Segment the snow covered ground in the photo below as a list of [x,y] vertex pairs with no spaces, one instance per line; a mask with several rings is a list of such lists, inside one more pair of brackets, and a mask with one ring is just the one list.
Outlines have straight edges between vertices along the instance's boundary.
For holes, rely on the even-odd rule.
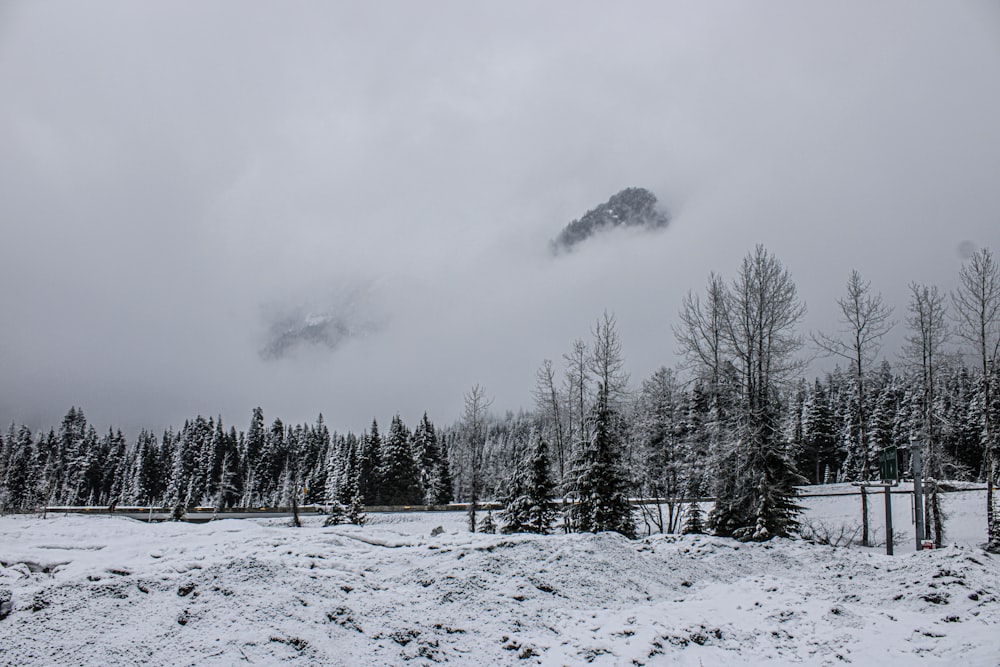
[[[178,523],[147,524],[114,516],[0,517],[0,598],[9,591],[13,610],[0,624],[0,665],[277,665],[427,665],[445,662],[458,665],[659,665],[824,664],[997,666],[1000,662],[1000,558],[982,553],[983,491],[946,495],[951,547],[914,554],[908,496],[899,496],[897,529],[907,533],[894,558],[877,549],[835,548],[788,540],[753,545],[704,536],[656,536],[631,542],[617,535],[495,536],[467,534],[461,513],[371,515],[369,525],[323,528],[315,517],[298,530],[279,520],[225,520],[197,525]],[[831,524],[857,522],[858,497],[804,498],[805,518]],[[881,496],[872,502],[872,525],[882,527]]]

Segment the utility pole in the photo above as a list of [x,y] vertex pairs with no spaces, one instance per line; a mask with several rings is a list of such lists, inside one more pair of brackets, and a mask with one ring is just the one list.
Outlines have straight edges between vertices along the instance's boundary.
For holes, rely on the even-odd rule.
[[916,550],[919,552],[922,548],[922,543],[926,538],[926,532],[924,522],[924,511],[922,487],[922,473],[921,442],[913,440],[910,447],[912,459],[914,512],[916,528]]
[[891,499],[891,486],[887,484],[884,488],[885,490],[885,505],[886,527],[886,554],[892,556],[894,552],[892,518]]

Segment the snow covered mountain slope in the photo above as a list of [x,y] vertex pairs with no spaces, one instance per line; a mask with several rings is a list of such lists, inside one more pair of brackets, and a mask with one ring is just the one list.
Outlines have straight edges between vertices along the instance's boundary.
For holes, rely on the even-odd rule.
[[[227,520],[198,525],[178,523],[146,524],[118,517],[2,517],[0,525],[0,589],[12,594],[12,613],[0,622],[0,665],[277,665],[432,665],[578,665],[902,664],[995,665],[999,663],[1000,560],[970,545],[890,557],[868,550],[824,547],[787,539],[752,545],[705,536],[656,536],[631,542],[615,534],[536,536],[471,535],[463,531],[460,513],[372,515],[372,525],[323,528],[315,517],[299,530],[275,520]],[[446,530],[433,538],[430,530],[439,524]]]

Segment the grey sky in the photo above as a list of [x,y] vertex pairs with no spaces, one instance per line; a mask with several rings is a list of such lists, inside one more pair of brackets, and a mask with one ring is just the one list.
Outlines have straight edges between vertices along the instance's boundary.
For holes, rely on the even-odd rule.
[[[684,292],[702,288],[711,269],[729,277],[752,246],[761,241],[789,267],[809,308],[807,328],[828,328],[848,274],[854,267],[902,313],[911,279],[953,287],[963,241],[1000,250],[1000,14],[996,2],[626,2],[141,3],[123,2],[4,2],[0,13],[0,419],[49,426],[76,404],[98,425],[165,427],[202,412],[244,429],[254,405],[288,421],[312,420],[321,410],[335,429],[357,429],[399,411],[411,425],[425,409],[440,424],[458,417],[463,391],[482,382],[500,410],[529,406],[534,372],[544,357],[556,359],[607,309],[615,313],[634,380],[675,359],[671,323]],[[546,244],[565,224],[626,186],[648,187],[672,211],[673,224],[658,234],[618,233],[554,259]]]

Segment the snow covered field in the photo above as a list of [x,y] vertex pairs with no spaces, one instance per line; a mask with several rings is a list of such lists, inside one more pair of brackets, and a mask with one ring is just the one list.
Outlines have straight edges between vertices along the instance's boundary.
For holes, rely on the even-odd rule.
[[[12,594],[12,613],[0,623],[0,665],[272,665],[527,664],[660,665],[809,664],[997,666],[1000,662],[1000,559],[981,552],[984,495],[981,491],[946,495],[952,547],[914,554],[908,496],[896,497],[897,529],[907,534],[893,558],[878,549],[834,548],[787,540],[748,545],[721,538],[658,536],[631,542],[617,535],[495,536],[467,534],[461,513],[371,515],[369,526],[323,528],[318,517],[299,530],[277,520],[226,520],[198,525],[179,523],[147,524],[120,517],[51,516],[44,520],[23,515],[0,518],[0,596]],[[857,498],[805,498],[806,518],[832,523],[856,521]],[[882,499],[872,499],[872,522],[882,530]]]

